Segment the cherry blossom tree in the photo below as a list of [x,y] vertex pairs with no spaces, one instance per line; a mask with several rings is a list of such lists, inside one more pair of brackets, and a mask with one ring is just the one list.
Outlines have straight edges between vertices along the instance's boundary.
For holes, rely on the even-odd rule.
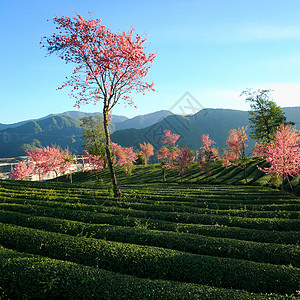
[[75,18],[64,17],[54,17],[54,22],[57,27],[58,33],[44,39],[45,45],[50,53],[55,53],[68,63],[74,63],[77,65],[71,76],[62,87],[71,86],[71,95],[75,97],[76,102],[75,106],[80,107],[80,105],[92,102],[96,104],[100,101],[103,105],[103,120],[105,136],[106,140],[105,147],[107,159],[113,186],[114,196],[121,197],[121,193],[117,184],[117,180],[115,175],[111,153],[111,144],[108,126],[109,116],[114,106],[121,100],[133,106],[132,98],[129,94],[133,92],[144,92],[148,90],[154,90],[154,83],[149,84],[142,79],[147,75],[156,55],[152,53],[146,54],[144,44],[147,39],[143,39],[132,29],[127,32],[114,33],[108,28],[101,24],[101,20],[86,20],[80,15],[76,13]]
[[162,137],[161,143],[167,145],[171,146],[175,146],[176,143],[180,137],[181,136],[177,134],[173,134],[172,135],[171,130],[164,130],[164,135]]
[[56,146],[50,147],[49,146],[42,148],[38,148],[31,150],[27,150],[26,152],[29,157],[29,161],[32,163],[33,169],[33,173],[38,174],[40,182],[46,174],[53,172],[56,178],[60,175],[65,174],[69,174],[73,171],[71,169],[73,162],[73,157],[68,149],[62,150]]
[[212,146],[212,145],[216,143],[214,141],[210,139],[208,133],[207,135],[203,134],[201,138],[202,142],[202,146],[200,147],[199,162],[199,166],[200,170],[210,175],[212,174],[212,162],[217,160],[219,157],[218,149]]
[[46,154],[45,156],[45,152],[44,148],[35,148],[37,149],[27,150],[26,153],[29,157],[29,159],[32,163],[34,168],[34,174],[38,174],[39,180],[39,181],[43,180],[44,177],[49,171],[47,156]]
[[137,160],[138,156],[136,152],[134,152],[133,147],[123,147],[113,142],[111,143],[116,162],[115,161],[116,166],[119,166],[123,168],[126,173],[131,174],[133,167],[133,162],[135,162]]
[[55,177],[58,178],[58,176],[66,171],[63,157],[64,153],[63,152],[59,147],[55,146],[51,147],[48,146],[42,149],[42,155],[44,156],[44,160],[46,161],[43,167],[45,168],[45,172],[48,173],[53,172],[55,173]]
[[100,155],[93,155],[88,152],[89,151],[84,150],[83,153],[83,161],[84,165],[83,172],[88,171],[96,174],[96,178],[98,181],[98,175],[97,173],[101,171],[104,167],[105,166],[105,162],[104,158]]
[[69,150],[70,149],[65,149],[64,151],[63,149],[62,156],[61,169],[60,169],[62,173],[66,175],[68,177],[70,177],[70,182],[73,183],[72,176],[74,172],[73,166],[75,161],[75,157],[73,156]]
[[141,149],[140,153],[139,153],[142,159],[146,165],[147,165],[149,158],[154,155],[154,149],[153,145],[152,145],[149,143],[144,142],[144,144],[140,144],[140,149]]
[[192,162],[195,160],[195,156],[193,151],[187,147],[185,145],[185,147],[179,149],[177,156],[173,162],[172,168],[177,170],[178,171],[182,182],[182,175],[186,173],[189,168],[190,170]]
[[247,185],[246,169],[248,160],[248,158],[245,153],[245,148],[248,146],[246,142],[248,138],[247,133],[246,135],[247,126],[245,127],[243,126],[239,128],[231,130],[228,137],[225,143],[229,146],[227,151],[226,149],[221,157],[223,164],[223,165],[227,167],[233,165],[237,166],[243,170],[245,181]]
[[181,137],[177,134],[172,134],[170,130],[164,130],[164,134],[162,137],[161,143],[164,145],[157,151],[157,156],[160,161],[161,159],[163,182],[167,181],[166,180],[165,168],[173,168],[174,164],[179,152],[179,148],[176,144],[177,140]]
[[300,172],[300,132],[294,128],[293,129],[288,125],[281,124],[274,133],[274,137],[269,143],[263,150],[263,153],[266,160],[270,165],[270,167],[264,168],[258,168],[267,174],[275,174],[277,177],[282,176],[282,187],[283,189],[284,179],[288,179],[287,180],[291,188],[292,188],[289,178],[289,176],[294,177],[299,176]]
[[267,152],[268,144],[269,143],[262,142],[260,143],[256,142],[254,148],[252,150],[253,155],[256,156],[265,156],[266,150]]
[[21,161],[17,164],[16,164],[12,172],[11,173],[10,178],[16,180],[25,180],[29,178],[33,173],[34,170],[33,165],[32,163],[25,164],[27,163],[25,161]]

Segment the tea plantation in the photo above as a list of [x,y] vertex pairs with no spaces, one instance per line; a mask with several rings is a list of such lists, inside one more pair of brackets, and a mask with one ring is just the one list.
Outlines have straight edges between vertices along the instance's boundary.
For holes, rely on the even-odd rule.
[[[182,178],[178,177],[175,171],[167,171],[167,182],[161,183],[161,169],[159,165],[136,167],[131,176],[118,169],[117,174],[123,195],[123,199],[113,199],[107,170],[98,174],[82,173],[75,174],[72,185],[64,178],[50,182],[32,182],[0,181],[0,294],[2,299],[163,299],[295,299],[299,296],[300,284],[300,198],[295,195],[262,186],[271,180],[256,168],[257,161],[252,161],[247,169],[248,185],[245,186],[242,171],[235,167],[225,169],[219,166],[208,176],[198,171],[196,165]],[[292,182],[296,191],[300,184],[296,179]]]

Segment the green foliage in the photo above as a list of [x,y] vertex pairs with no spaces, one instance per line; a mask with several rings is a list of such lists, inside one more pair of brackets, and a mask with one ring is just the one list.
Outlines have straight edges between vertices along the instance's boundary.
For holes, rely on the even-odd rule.
[[[101,172],[101,188],[91,173],[75,173],[75,183],[49,181],[35,182],[0,181],[0,245],[10,249],[0,248],[0,297],[5,298],[50,298],[125,299],[252,299],[289,299],[288,295],[296,294],[299,289],[300,273],[300,256],[299,252],[300,236],[300,200],[293,195],[262,186],[228,185],[227,183],[239,184],[243,177],[242,171],[235,166],[225,169],[216,163],[210,176],[200,173],[196,162],[188,174],[184,174],[186,182],[204,182],[208,179],[211,185],[179,183],[177,172],[167,170],[167,183],[161,183],[161,170],[159,165],[136,166],[130,177],[117,168],[117,173],[122,183],[123,199],[113,199],[108,170]],[[256,184],[258,180],[265,177],[255,166],[264,164],[260,159],[250,158],[246,171],[250,184]],[[299,187],[299,179],[291,181],[295,187]],[[271,295],[252,293],[277,293]]]
[[295,267],[300,267],[300,251],[298,247],[290,245],[268,244],[245,241],[240,241],[233,239],[228,239],[212,237],[206,237],[195,235],[181,233],[167,232],[163,232],[151,230],[147,230],[150,225],[146,222],[144,225],[141,219],[137,219],[134,228],[128,228],[119,226],[103,225],[92,225],[78,222],[42,217],[36,217],[24,214],[6,211],[0,212],[0,222],[6,223],[43,230],[68,234],[69,235],[91,237],[98,239],[106,239],[112,241],[125,242],[135,244],[155,246],[177,250],[197,254],[211,255],[221,257],[235,258],[267,263],[291,265]]
[[80,237],[74,237],[63,234],[48,232],[4,224],[0,224],[0,243],[4,246],[18,251],[41,255],[56,259],[65,260],[85,265],[136,276],[157,279],[172,280],[192,283],[213,285],[217,287],[243,289],[252,292],[291,294],[299,290],[300,270],[290,266],[274,265],[262,263],[256,263],[249,261],[192,254],[168,249],[147,246],[143,246],[91,239]]
[[247,95],[246,101],[250,103],[249,120],[251,124],[250,127],[252,131],[250,135],[253,139],[260,141],[269,141],[272,137],[273,133],[280,124],[290,124],[294,125],[294,122],[286,122],[286,118],[282,110],[274,101],[270,100],[270,94],[271,90],[265,90],[251,91],[251,88],[242,92],[242,95]]
[[25,254],[0,247],[0,252],[0,293],[2,289],[8,298],[12,299],[23,298],[32,298],[47,299],[51,298],[70,299],[168,299],[172,300],[177,299],[226,299],[230,300],[255,299],[290,299],[285,296],[256,294],[238,290],[218,288],[202,285],[169,281],[144,279],[94,268],[59,260],[50,259],[35,255]]
[[84,132],[81,138],[84,142],[83,147],[88,150],[89,153],[93,155],[100,155],[105,158],[105,135],[103,125],[103,119],[100,115],[96,114],[93,115],[95,116],[90,116],[81,118],[80,121],[82,122],[80,126],[84,128]]

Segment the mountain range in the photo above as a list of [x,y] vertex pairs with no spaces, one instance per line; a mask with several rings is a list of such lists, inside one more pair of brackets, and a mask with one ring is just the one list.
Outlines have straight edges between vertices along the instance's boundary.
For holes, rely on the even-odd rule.
[[[58,145],[64,148],[68,147],[70,151],[76,154],[81,152],[83,150],[82,145],[83,143],[80,137],[83,135],[84,129],[80,125],[81,123],[80,118],[93,115],[95,113],[87,113],[75,111],[71,111],[58,114],[51,114],[36,120],[29,120],[11,124],[0,124],[0,158],[14,157],[16,156],[25,155],[25,149],[30,149],[34,147],[42,147],[54,145]],[[143,128],[152,125],[161,120],[166,116],[172,115],[169,111],[162,111],[164,110],[140,116],[129,119],[125,116],[113,115],[110,125],[111,132],[119,129],[130,128]],[[101,113],[96,113],[101,115]]]
[[[156,151],[161,146],[160,140],[164,130],[169,130],[180,135],[178,142],[179,146],[187,145],[195,149],[201,147],[201,134],[208,134],[216,142],[216,146],[221,149],[226,147],[225,141],[230,130],[242,126],[249,126],[248,112],[229,109],[203,109],[193,115],[185,116],[175,115],[168,111],[160,111],[135,117],[130,119],[124,116],[114,115],[110,126],[112,132],[111,136],[111,140],[123,146],[133,146],[138,149],[140,143],[147,142],[152,143]],[[80,118],[91,115],[91,113],[86,113],[74,111],[70,111],[59,114],[52,114],[36,120],[32,120],[24,121],[12,124],[0,124],[0,158],[13,157],[25,154],[25,149],[55,145],[58,145],[64,148],[68,147],[73,153],[77,154],[83,150],[81,137],[84,130],[80,126],[81,123]],[[296,128],[300,130],[300,107],[282,108],[288,121],[295,121]],[[254,142],[250,138],[248,149],[252,149]]]

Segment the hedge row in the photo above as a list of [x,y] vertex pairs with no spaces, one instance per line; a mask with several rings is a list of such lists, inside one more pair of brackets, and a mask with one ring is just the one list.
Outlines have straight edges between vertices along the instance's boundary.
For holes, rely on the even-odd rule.
[[300,276],[300,269],[289,266],[282,266],[225,258],[220,258],[202,255],[189,254],[184,252],[148,246],[141,246],[80,237],[74,237],[57,233],[48,232],[4,224],[0,224],[0,245],[19,251],[70,261],[81,264],[141,277],[146,277],[152,279],[161,279],[178,281],[201,284],[206,284],[218,287],[241,289],[252,292],[292,294],[299,290]]
[[300,267],[300,251],[298,246],[260,243],[212,237],[208,237],[181,233],[155,231],[145,229],[106,225],[92,225],[73,221],[44,217],[39,217],[13,212],[0,212],[0,222],[49,231],[68,234],[75,236],[81,235],[87,237],[92,237],[98,239],[104,239],[121,242],[162,247],[182,251],[198,254],[241,259],[259,262],[277,264],[291,265],[295,267]]
[[122,299],[161,299],[180,300],[209,299],[213,300],[221,299],[230,300],[249,299],[258,300],[271,299],[275,300],[284,299],[288,297],[272,294],[274,295],[253,294],[245,291],[219,288],[201,285],[159,280],[154,280],[144,279],[85,266],[73,263],[46,258],[34,255],[26,255],[0,247],[0,297],[2,292],[2,298],[18,299],[22,298],[31,299],[51,299],[55,298],[64,299],[113,299],[117,300]]
[[68,209],[58,209],[34,205],[25,205],[0,203],[0,209],[8,211],[14,211],[34,215],[65,219],[87,223],[104,224],[118,225],[120,226],[141,227],[156,230],[169,231],[202,235],[258,242],[284,244],[300,244],[300,231],[272,231],[248,229],[214,225],[182,224],[160,220],[155,220],[107,214],[84,211]]
[[[226,226],[246,228],[251,229],[286,231],[297,231],[300,227],[300,220],[294,219],[280,219],[248,218],[232,216],[226,216],[210,214],[205,215],[201,215],[193,213],[161,212],[133,210],[115,207],[106,207],[99,205],[90,205],[79,203],[66,203],[51,201],[47,201],[24,200],[26,202],[49,207],[62,208],[68,208],[72,209],[106,213],[120,215],[122,215],[140,218],[146,218],[169,221],[183,223],[188,223],[210,225],[218,224]],[[9,202],[14,202],[14,198],[12,201],[6,201]]]
[[[234,216],[253,218],[275,218],[296,219],[300,219],[300,212],[296,211],[285,211],[285,206],[281,206],[282,211],[273,211],[275,210],[268,211],[266,206],[259,207],[264,211],[255,211],[246,209],[246,207],[241,204],[235,205],[239,208],[232,209],[234,208],[228,209],[231,205],[225,204],[221,205],[223,209],[208,208],[206,202],[199,203],[197,202],[193,205],[181,205],[177,202],[172,202],[172,204],[158,203],[154,201],[143,201],[147,203],[130,202],[132,199],[122,201],[106,199],[80,199],[67,196],[53,199],[54,202],[70,203],[78,203],[90,205],[99,205],[107,207],[120,208],[149,211],[170,212],[179,212],[203,214],[229,215]],[[24,198],[20,200],[16,200],[16,198],[12,197],[11,201],[20,202],[24,201]],[[7,200],[0,197],[0,201],[7,202]],[[220,203],[215,205],[220,206]],[[26,201],[32,201],[32,199],[28,200]]]
[[[261,205],[253,204],[253,201],[247,204],[233,202],[215,202],[205,201],[195,198],[191,201],[187,202],[186,199],[168,200],[169,201],[161,200],[151,200],[131,198],[126,198],[121,201],[114,200],[104,197],[79,197],[67,194],[63,196],[52,198],[52,196],[43,197],[44,200],[48,200],[58,202],[93,204],[109,206],[118,206],[118,207],[157,211],[176,211],[183,212],[227,214],[242,215],[246,217],[274,217],[295,218],[299,218],[300,203],[299,205],[294,200],[292,204],[281,204],[271,204]],[[21,203],[25,201],[41,200],[41,197],[34,197],[30,196],[30,198],[21,197],[17,197],[13,194],[8,194],[9,198],[0,196],[0,202],[12,202]]]

